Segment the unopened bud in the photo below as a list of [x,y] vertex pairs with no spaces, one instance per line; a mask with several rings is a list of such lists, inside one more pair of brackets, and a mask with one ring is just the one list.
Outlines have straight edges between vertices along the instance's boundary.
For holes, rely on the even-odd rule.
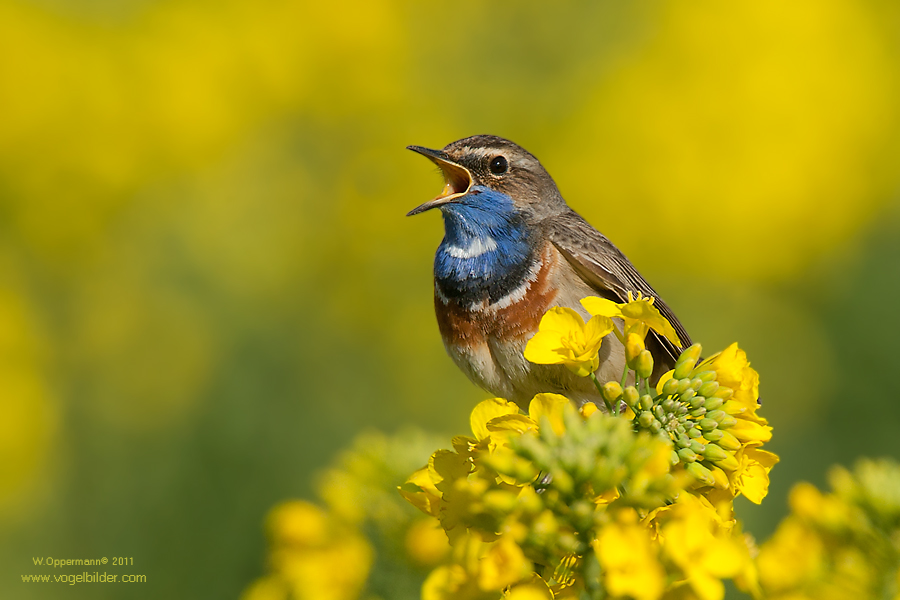
[[704,382],[704,383],[715,380],[717,376],[716,372],[712,370],[707,370],[698,373],[694,376]]
[[718,427],[718,423],[716,420],[709,418],[703,418],[698,422],[701,429],[705,431],[716,429]]
[[652,374],[654,364],[652,354],[647,350],[642,350],[635,361],[634,369],[637,376],[643,379],[649,378]]
[[638,408],[638,404],[640,399],[640,394],[634,386],[627,386],[623,391],[623,401],[630,407],[634,410],[634,409]]
[[719,429],[712,429],[712,430],[704,432],[703,437],[711,442],[716,442],[722,439],[725,432]]
[[700,344],[694,344],[682,352],[676,363],[673,376],[677,379],[682,379],[686,377],[690,374],[699,358],[702,349]]
[[640,406],[644,411],[651,409],[653,405],[653,398],[648,394],[646,394],[640,397]]
[[728,453],[726,458],[722,460],[717,461],[713,461],[716,465],[723,469],[731,471],[737,470],[740,466],[737,460],[732,454]]
[[647,428],[651,427],[652,423],[656,422],[655,418],[651,412],[645,410],[641,412],[638,418],[638,421],[641,427]]
[[721,439],[717,443],[727,450],[735,451],[741,447],[740,441],[732,434],[723,430]]
[[719,428],[729,428],[734,426],[737,422],[735,418],[729,415],[722,419],[719,423]]
[[709,470],[699,463],[693,462],[685,466],[685,470],[693,476],[697,480],[705,485],[711,486],[715,484],[715,479]]
[[716,396],[711,397],[707,397],[704,403],[704,407],[705,407],[707,411],[711,411],[720,408],[724,403],[723,399]]
[[694,409],[694,410],[690,411],[691,416],[697,418],[705,416],[705,415],[707,411],[705,407],[704,406],[700,406],[700,407]]
[[615,403],[622,395],[623,391],[621,385],[615,381],[610,381],[602,386],[603,397],[610,403]]
[[676,379],[668,379],[663,385],[662,390],[662,394],[668,396],[676,394],[678,391],[680,382]]
[[708,398],[714,395],[718,389],[719,385],[717,381],[710,381],[704,383],[700,386],[698,390],[698,394]]
[[690,448],[692,450],[698,454],[704,454],[705,450],[706,450],[706,446],[698,440],[694,439],[691,443]]
[[701,437],[702,435],[701,431],[695,427],[691,427],[690,429],[687,429],[687,435],[691,438],[696,439]]
[[677,393],[680,394],[684,394],[690,387],[691,380],[687,378],[683,378],[678,380],[678,384]]
[[726,401],[730,399],[734,392],[731,388],[724,386],[720,386],[717,390],[715,395],[720,398]]
[[718,445],[714,444],[708,444],[703,454],[705,458],[713,462],[717,462],[725,460],[731,455]]
[[724,411],[720,410],[707,411],[707,417],[715,420],[721,424],[722,420],[728,416]]
[[692,379],[691,380],[691,388],[695,390],[695,392],[699,390],[704,383],[703,381],[698,378],[694,378]]
[[681,449],[677,451],[678,455],[682,462],[689,463],[693,463],[699,458],[698,454],[688,447]]
[[625,335],[625,346],[626,362],[630,369],[637,371],[637,369],[635,365],[640,353],[645,350],[644,340],[638,333],[630,332]]

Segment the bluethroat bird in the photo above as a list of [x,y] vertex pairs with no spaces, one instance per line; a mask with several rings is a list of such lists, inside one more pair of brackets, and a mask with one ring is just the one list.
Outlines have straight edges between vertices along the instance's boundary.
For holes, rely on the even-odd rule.
[[[588,378],[578,377],[562,365],[537,365],[522,356],[528,340],[536,333],[543,314],[553,306],[570,307],[586,319],[590,317],[578,301],[587,296],[598,296],[625,303],[629,291],[656,298],[654,306],[670,321],[686,348],[692,341],[675,315],[617,247],[566,204],[551,176],[531,153],[503,138],[480,134],[453,142],[439,151],[413,145],[408,148],[432,160],[443,172],[445,185],[439,196],[409,211],[409,216],[440,207],[446,233],[436,252],[434,267],[434,293],[437,321],[447,351],[458,366],[476,385],[525,407],[536,393],[556,392],[580,404],[590,400],[601,406],[596,389]],[[624,369],[626,352],[616,336],[611,333],[602,342],[596,375],[601,382],[620,379]],[[654,380],[673,367],[681,348],[651,330],[645,344],[654,357]]]

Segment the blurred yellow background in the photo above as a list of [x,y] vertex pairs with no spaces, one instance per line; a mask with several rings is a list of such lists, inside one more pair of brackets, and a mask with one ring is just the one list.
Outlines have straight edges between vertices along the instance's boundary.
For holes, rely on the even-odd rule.
[[446,434],[466,433],[469,409],[486,394],[471,385],[444,354],[432,311],[431,262],[443,230],[436,214],[406,220],[404,212],[437,194],[442,182],[432,165],[403,149],[408,143],[439,147],[469,134],[490,133],[513,139],[541,158],[570,204],[624,250],[710,352],[738,340],[762,375],[763,410],[776,429],[771,448],[783,457],[763,507],[742,506],[748,529],[763,538],[784,512],[788,486],[800,477],[822,483],[827,465],[864,455],[900,455],[900,387],[894,377],[900,315],[900,6],[887,0],[705,1],[446,3],[376,0],[329,3],[233,0],[0,0],[0,565],[0,598],[61,598],[53,584],[23,584],[19,574],[37,573],[30,557],[131,556],[148,583],[127,586],[75,585],[64,592],[70,598],[234,597],[263,570],[265,512],[282,499],[309,496],[313,474],[364,428],[394,431],[407,423]]

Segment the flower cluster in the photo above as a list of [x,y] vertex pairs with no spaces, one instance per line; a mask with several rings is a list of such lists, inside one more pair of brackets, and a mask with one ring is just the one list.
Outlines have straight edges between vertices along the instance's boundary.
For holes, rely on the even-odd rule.
[[[736,345],[701,362],[699,345],[684,350],[675,367],[652,387],[653,359],[643,342],[650,329],[680,344],[676,333],[653,305],[653,299],[639,296],[621,304],[590,297],[582,303],[594,316],[586,323],[572,309],[552,309],[524,353],[533,362],[565,365],[575,374],[592,377],[607,411],[589,402],[577,410],[566,397],[548,393],[536,395],[524,415],[515,404],[499,398],[483,401],[471,414],[473,437],[454,437],[451,450],[440,450],[400,488],[406,499],[439,521],[451,544],[451,560],[433,571],[422,588],[424,600],[510,598],[633,598],[644,600],[673,596],[714,600],[724,597],[723,579],[733,579],[740,588],[758,595],[757,574],[751,556],[752,542],[743,534],[733,512],[733,498],[742,494],[759,503],[768,491],[768,472],[778,458],[760,447],[771,438],[771,429],[758,414],[758,377]],[[605,335],[614,331],[626,348],[626,364],[621,381],[600,383],[594,375],[596,355]]]
[[351,448],[338,457],[336,464],[322,473],[317,486],[320,503],[297,500],[284,502],[271,510],[266,521],[269,544],[267,574],[258,579],[245,590],[241,600],[288,600],[292,599],[353,600],[360,598],[417,598],[425,577],[431,569],[445,560],[450,550],[444,532],[434,519],[424,516],[396,493],[395,484],[427,456],[438,440],[422,433],[406,431],[389,437],[379,433],[364,433],[358,437]]
[[774,600],[798,600],[858,598],[900,599],[900,465],[890,460],[861,460],[852,472],[840,467],[834,468],[829,477],[833,492],[824,494],[809,483],[798,483],[790,493],[791,514],[779,526],[773,537],[761,546],[757,562],[760,582],[766,598]]

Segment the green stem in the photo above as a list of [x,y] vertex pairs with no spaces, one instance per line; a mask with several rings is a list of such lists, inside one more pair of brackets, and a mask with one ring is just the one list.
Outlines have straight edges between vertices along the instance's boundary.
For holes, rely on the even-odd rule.
[[614,411],[613,408],[609,402],[604,396],[602,387],[595,374],[590,372],[590,377],[598,391],[606,406],[608,410],[609,414],[616,415],[617,417],[617,412]]

